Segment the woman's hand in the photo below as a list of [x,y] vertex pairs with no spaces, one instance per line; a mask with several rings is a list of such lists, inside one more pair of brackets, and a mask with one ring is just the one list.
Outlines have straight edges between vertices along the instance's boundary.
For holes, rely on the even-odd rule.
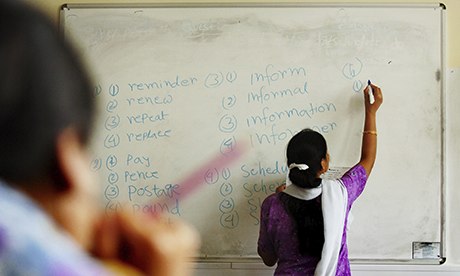
[[[383,97],[381,89],[377,86],[373,84],[370,84],[364,89],[364,93],[365,111],[368,112],[375,114],[383,102]],[[374,101],[371,105],[370,101],[369,90],[369,86],[372,88],[372,92],[374,100]]]

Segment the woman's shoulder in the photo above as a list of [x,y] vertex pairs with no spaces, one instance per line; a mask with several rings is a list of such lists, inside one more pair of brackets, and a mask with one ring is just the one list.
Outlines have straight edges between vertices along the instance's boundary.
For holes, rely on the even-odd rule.
[[284,208],[280,199],[280,194],[281,196],[282,192],[277,192],[279,193],[274,193],[267,196],[263,201],[261,206],[262,210],[273,210],[281,208]]
[[367,175],[364,167],[358,164],[353,167],[344,174],[340,179],[341,183],[347,188],[348,194],[349,202],[353,202],[361,194],[365,187],[367,180]]
[[269,195],[264,199],[262,204],[265,205],[272,205],[272,204],[277,202],[278,200],[279,202],[279,193],[273,193]]
[[365,170],[363,166],[359,164],[358,164],[348,170],[340,179],[342,183],[346,186],[349,186],[346,184],[358,183],[356,182],[363,184],[367,181],[367,175]]

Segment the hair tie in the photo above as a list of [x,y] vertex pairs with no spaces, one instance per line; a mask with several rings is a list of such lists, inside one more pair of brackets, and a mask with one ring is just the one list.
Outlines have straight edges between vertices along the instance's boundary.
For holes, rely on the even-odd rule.
[[305,164],[300,164],[292,163],[289,165],[289,169],[296,168],[298,168],[300,170],[306,170],[310,167],[309,166]]

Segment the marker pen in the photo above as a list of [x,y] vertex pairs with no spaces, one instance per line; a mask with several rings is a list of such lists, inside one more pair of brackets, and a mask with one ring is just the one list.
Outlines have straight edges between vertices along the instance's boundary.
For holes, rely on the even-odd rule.
[[371,82],[372,81],[368,80],[368,88],[369,98],[370,104],[373,104],[375,100],[374,98],[373,91],[371,86]]

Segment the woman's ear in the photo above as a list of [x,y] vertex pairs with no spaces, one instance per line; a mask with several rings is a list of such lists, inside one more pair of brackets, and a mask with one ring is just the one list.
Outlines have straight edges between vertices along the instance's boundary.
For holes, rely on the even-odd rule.
[[321,167],[322,167],[319,173],[319,175],[321,175],[327,172],[329,168],[329,162],[330,160],[328,152],[326,155],[326,158],[323,158],[321,161]]

